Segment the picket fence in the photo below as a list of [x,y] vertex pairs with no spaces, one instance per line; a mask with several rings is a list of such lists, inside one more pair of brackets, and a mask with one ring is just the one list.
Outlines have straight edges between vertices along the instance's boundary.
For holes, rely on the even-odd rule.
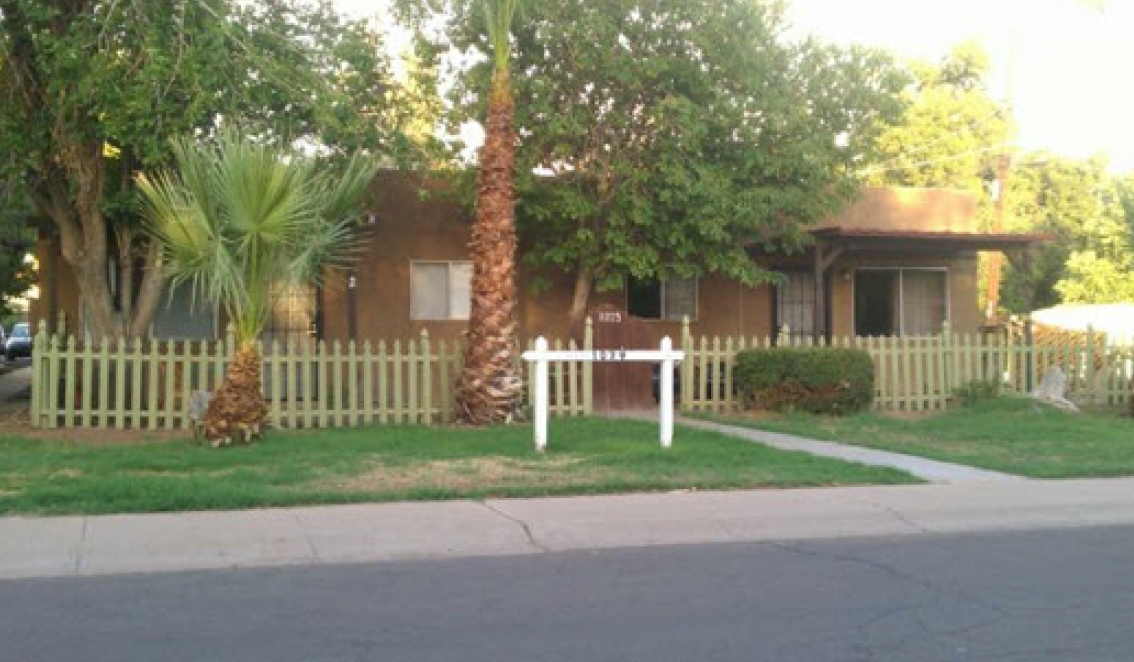
[[[440,424],[455,420],[453,387],[462,364],[462,347],[456,342],[433,342],[424,329],[417,339],[357,343],[322,342],[261,346],[263,391],[271,426],[290,429],[375,424]],[[82,344],[73,336],[49,335],[41,325],[34,341],[32,369],[31,422],[35,427],[80,427],[158,430],[191,428],[190,405],[194,393],[215,391],[222,381],[236,346],[231,333],[217,341],[142,341],[122,339]],[[551,362],[550,413],[555,416],[576,416],[590,413],[593,399],[590,363]],[[592,335],[589,325],[583,344],[589,349]],[[554,341],[555,348],[564,348],[564,341]],[[579,349],[573,341],[565,344],[570,349]]]
[[[1071,342],[1054,343],[1024,335],[951,333],[947,325],[940,334],[909,337],[844,337],[817,345],[865,349],[875,361],[875,408],[915,412],[944,410],[960,388],[975,381],[996,382],[1005,393],[1029,393],[1050,369],[1058,366],[1067,377],[1068,398],[1087,407],[1128,407],[1134,370],[1134,345],[1112,345],[1104,335],[1089,332]],[[327,342],[262,346],[264,394],[271,426],[293,429],[370,424],[440,424],[454,421],[453,387],[463,354],[458,343],[431,340],[424,330],[417,339],[356,343]],[[194,393],[217,390],[235,349],[231,334],[218,341],[107,341],[81,344],[73,336],[49,335],[41,325],[35,339],[30,413],[34,427],[80,426],[97,428],[182,429],[190,427],[189,405]],[[816,346],[810,337],[695,337],[685,323],[680,344],[687,356],[679,368],[677,399],[682,412],[734,412],[744,407],[732,377],[738,351],[779,346]],[[550,413],[555,416],[578,416],[593,413],[592,362],[553,361],[550,370]],[[551,341],[554,349],[593,349],[593,332],[588,320],[582,348],[563,340]],[[534,364],[528,366],[527,384],[534,382]]]
[[741,410],[744,406],[732,377],[738,351],[776,346],[831,346],[863,349],[873,357],[875,368],[875,409],[905,411],[942,411],[955,397],[957,390],[973,382],[994,382],[1004,394],[1028,394],[1038,385],[1051,368],[1058,367],[1067,378],[1067,398],[1085,407],[1113,408],[1128,406],[1134,381],[1134,344],[1111,344],[1105,335],[1088,331],[1072,341],[1057,343],[1034,339],[1031,334],[997,333],[952,333],[947,324],[939,335],[894,337],[843,337],[821,342],[782,333],[778,338],[693,337],[687,324],[683,327],[682,344],[687,356],[681,367],[681,411],[726,413]]

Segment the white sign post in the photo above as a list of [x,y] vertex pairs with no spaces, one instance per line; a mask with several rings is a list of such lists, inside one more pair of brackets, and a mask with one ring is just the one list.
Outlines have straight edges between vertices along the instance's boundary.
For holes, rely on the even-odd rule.
[[673,373],[676,363],[684,359],[684,351],[672,350],[672,341],[668,336],[661,339],[660,350],[608,350],[604,349],[584,350],[567,350],[549,351],[547,340],[541,336],[535,342],[535,349],[524,352],[522,356],[525,361],[536,363],[536,377],[533,385],[534,427],[535,448],[539,452],[543,452],[547,444],[547,429],[549,405],[549,395],[548,378],[550,361],[635,362],[660,362],[659,406],[660,440],[662,448],[672,447],[674,415]]

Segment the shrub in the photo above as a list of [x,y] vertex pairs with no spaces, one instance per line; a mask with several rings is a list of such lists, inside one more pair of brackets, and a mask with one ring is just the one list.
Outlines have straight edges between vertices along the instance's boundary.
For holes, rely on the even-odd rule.
[[954,389],[953,392],[954,397],[964,406],[969,406],[980,402],[994,399],[1000,396],[1000,384],[995,380],[972,380]]
[[864,410],[872,404],[874,393],[874,366],[870,356],[866,351],[842,348],[793,348],[782,347],[744,351],[738,354],[735,372],[735,382],[744,401],[757,408],[776,410],[799,410],[820,414],[846,414]]

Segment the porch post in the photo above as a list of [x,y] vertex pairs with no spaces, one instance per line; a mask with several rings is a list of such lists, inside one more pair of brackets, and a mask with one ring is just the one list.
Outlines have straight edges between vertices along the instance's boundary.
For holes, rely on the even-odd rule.
[[816,241],[814,256],[814,298],[813,321],[813,340],[817,346],[825,335],[826,286],[825,277],[825,248],[822,241]]
[[835,261],[841,256],[845,249],[841,246],[831,248],[829,252],[822,241],[817,240],[815,245],[814,262],[815,295],[814,308],[813,339],[816,345],[827,336],[826,321],[826,303],[828,294],[826,286],[826,273]]

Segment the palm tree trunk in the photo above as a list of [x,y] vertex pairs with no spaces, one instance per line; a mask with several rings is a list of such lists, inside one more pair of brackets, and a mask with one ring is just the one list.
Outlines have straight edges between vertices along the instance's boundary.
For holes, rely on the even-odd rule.
[[268,413],[261,394],[261,359],[254,343],[244,343],[238,350],[226,374],[225,380],[210,402],[204,420],[205,436],[215,446],[250,442],[261,435],[263,423]]
[[473,272],[471,287],[471,306],[463,368],[457,382],[455,394],[459,419],[464,423],[481,425],[512,420],[518,410],[522,387],[518,358],[515,259],[517,241],[514,220],[514,150],[513,107],[507,69],[494,70],[485,132],[486,138],[480,156],[477,210],[470,243]]

